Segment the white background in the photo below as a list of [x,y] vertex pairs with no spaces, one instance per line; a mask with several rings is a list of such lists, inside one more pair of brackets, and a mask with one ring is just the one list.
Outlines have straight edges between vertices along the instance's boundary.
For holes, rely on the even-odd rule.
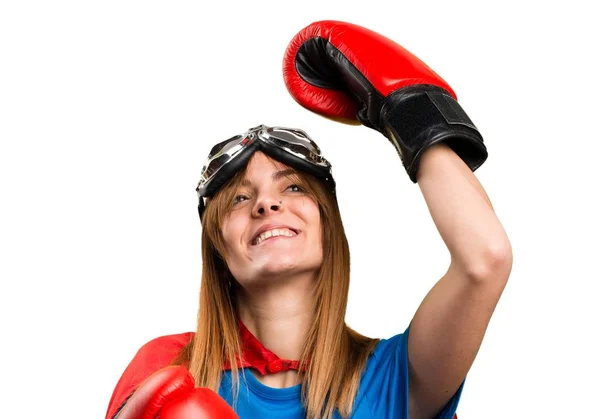
[[581,2],[480,2],[348,1],[256,2],[58,1],[14,1],[0,5],[0,276],[2,417],[102,418],[115,384],[138,348],[152,337],[195,329],[201,260],[195,188],[203,161],[213,144],[260,123],[304,128],[317,142],[333,165],[343,217],[352,252],[352,283],[347,319],[350,325],[369,336],[386,337],[404,331],[423,296],[444,272],[450,260],[417,187],[409,181],[392,146],[380,134],[368,128],[338,124],[306,111],[294,102],[282,83],[281,66],[284,48],[296,32],[317,19],[338,19],[366,26],[401,43],[444,77],[458,94],[459,101],[483,134],[490,154],[487,163],[477,171],[514,246],[513,272],[468,379],[459,408],[459,418],[577,418],[597,415],[599,362],[598,327],[599,194],[598,73],[597,15]]

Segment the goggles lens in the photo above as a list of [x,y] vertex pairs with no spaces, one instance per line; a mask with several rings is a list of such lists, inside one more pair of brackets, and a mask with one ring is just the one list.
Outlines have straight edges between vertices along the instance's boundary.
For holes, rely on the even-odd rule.
[[249,137],[242,135],[237,135],[214,146],[211,150],[203,168],[199,187],[207,184],[219,171],[222,168],[239,154],[251,141]]
[[329,163],[321,155],[320,149],[317,145],[304,131],[296,129],[290,129],[278,127],[266,128],[263,132],[259,132],[259,138],[263,141],[269,143],[318,166],[325,168],[330,168]]

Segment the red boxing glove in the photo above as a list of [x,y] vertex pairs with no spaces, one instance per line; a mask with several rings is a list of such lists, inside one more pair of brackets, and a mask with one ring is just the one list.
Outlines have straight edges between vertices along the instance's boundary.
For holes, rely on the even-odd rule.
[[177,419],[193,418],[198,419],[239,419],[229,405],[215,392],[206,388],[195,388],[195,382],[192,376],[186,368],[181,366],[170,366],[159,370],[146,379],[138,388],[127,402],[118,416],[119,419]]
[[380,132],[390,140],[395,147],[411,180],[415,182],[420,157],[427,148],[440,141],[446,142],[474,172],[487,158],[487,151],[482,136],[456,100],[456,94],[445,81],[418,58],[392,40],[370,30],[353,24],[336,21],[318,21],[304,28],[295,36],[285,51],[283,67],[284,81],[289,92],[300,105],[323,116],[347,123],[361,123]]
[[196,388],[185,397],[176,400],[165,405],[160,412],[160,419],[240,419],[232,409],[217,393],[207,388]]

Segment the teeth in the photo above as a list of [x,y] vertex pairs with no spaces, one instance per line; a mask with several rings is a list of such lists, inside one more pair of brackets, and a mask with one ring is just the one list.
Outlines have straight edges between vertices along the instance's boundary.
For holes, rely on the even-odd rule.
[[258,245],[263,241],[271,237],[275,237],[277,236],[284,235],[282,236],[292,237],[296,235],[296,233],[291,230],[287,229],[275,229],[264,232],[254,240],[254,245]]

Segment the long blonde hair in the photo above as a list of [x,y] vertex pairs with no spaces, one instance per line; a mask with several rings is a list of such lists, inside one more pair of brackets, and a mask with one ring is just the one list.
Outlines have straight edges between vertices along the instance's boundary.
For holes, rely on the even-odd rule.
[[[331,418],[335,410],[345,418],[350,416],[362,373],[368,358],[379,340],[363,336],[346,325],[345,320],[350,279],[350,252],[337,202],[324,183],[309,174],[298,172],[290,176],[318,205],[321,217],[323,261],[315,286],[314,317],[306,337],[299,364],[309,366],[299,375],[302,385],[302,400],[309,419]],[[225,246],[220,226],[230,210],[235,195],[245,175],[246,169],[242,169],[213,198],[204,211],[202,222],[202,254],[203,262],[197,330],[194,338],[173,363],[186,363],[198,386],[218,390],[225,359],[232,367],[233,388],[234,400],[238,392],[239,381],[236,359],[241,353],[241,346],[235,301],[235,281],[225,263]]]

